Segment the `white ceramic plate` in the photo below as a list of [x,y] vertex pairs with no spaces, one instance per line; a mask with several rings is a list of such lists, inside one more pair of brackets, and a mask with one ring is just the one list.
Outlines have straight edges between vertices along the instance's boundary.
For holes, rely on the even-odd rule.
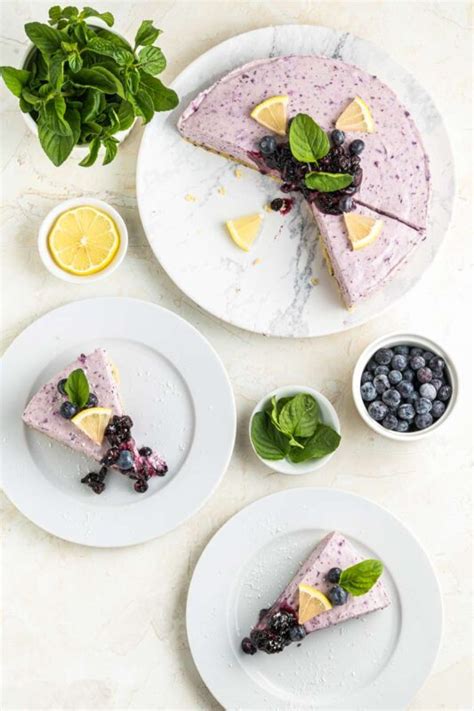
[[[165,270],[182,291],[200,306],[221,319],[246,329],[270,335],[292,337],[319,336],[344,330],[360,324],[378,315],[411,288],[432,261],[448,227],[454,194],[454,170],[449,138],[442,119],[428,94],[406,70],[392,60],[384,51],[362,39],[324,27],[295,25],[264,28],[231,38],[208,51],[187,67],[173,84],[181,99],[181,106],[169,115],[157,114],[144,133],[137,166],[137,192],[140,215],[151,246]],[[415,118],[431,161],[433,199],[431,206],[428,237],[397,275],[383,290],[349,313],[343,306],[333,279],[328,276],[316,238],[316,228],[307,208],[302,202],[285,218],[275,213],[265,213],[263,232],[250,253],[244,253],[235,246],[225,232],[224,223],[230,218],[258,211],[278,193],[274,182],[250,169],[241,169],[242,178],[235,178],[236,164],[184,142],[175,128],[180,113],[195,95],[231,69],[255,59],[286,54],[317,54],[340,58],[378,76],[394,89]]]
[[[170,311],[149,303],[127,298],[102,298],[76,302],[50,312],[32,324],[14,341],[2,359],[2,407],[3,487],[6,494],[24,515],[49,532],[67,540],[87,545],[110,547],[140,543],[170,531],[196,512],[214,491],[225,472],[233,450],[236,424],[235,406],[231,386],[221,361],[209,343],[188,323]],[[170,472],[163,478],[152,479],[145,494],[135,494],[128,479],[110,471],[105,492],[98,496],[80,482],[81,476],[98,467],[93,462],[25,426],[20,419],[26,403],[42,384],[83,352],[87,353],[104,346],[120,370],[122,399],[135,424],[134,434],[139,442],[149,444],[166,458]]]
[[[206,685],[221,704],[227,709],[402,709],[408,704],[429,673],[436,657],[442,630],[442,609],[440,592],[434,572],[421,546],[409,531],[386,510],[365,499],[349,493],[330,489],[300,488],[271,495],[245,508],[224,525],[207,546],[196,567],[190,586],[187,607],[187,631],[193,658]],[[321,538],[332,529],[347,535],[361,553],[383,560],[385,581],[392,599],[391,607],[313,634],[299,647],[292,645],[281,654],[245,656],[240,650],[240,642],[256,621],[259,609],[271,604]]]

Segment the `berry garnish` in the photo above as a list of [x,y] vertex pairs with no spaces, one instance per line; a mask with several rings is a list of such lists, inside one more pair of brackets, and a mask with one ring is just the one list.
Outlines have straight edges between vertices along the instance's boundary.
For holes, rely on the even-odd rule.
[[342,572],[343,571],[339,568],[335,567],[330,569],[326,577],[327,581],[333,583],[338,583]]
[[345,140],[345,135],[344,131],[337,129],[336,129],[331,132],[331,139],[335,147],[336,146],[342,146]]
[[304,639],[306,635],[306,631],[303,625],[296,625],[291,627],[289,631],[289,637],[292,642],[296,642],[300,641]]
[[97,407],[98,403],[98,399],[95,393],[90,393],[89,398],[85,406],[87,408],[92,408]]
[[67,394],[65,390],[65,387],[67,380],[68,379],[64,378],[58,381],[57,388],[58,390],[62,395],[67,396]]
[[275,198],[275,199],[271,201],[270,206],[271,210],[276,211],[280,211],[282,208],[284,203],[283,199],[279,198]]
[[342,605],[346,603],[348,598],[348,594],[340,585],[336,585],[328,591],[328,597],[333,606],[338,606]]
[[77,409],[75,405],[68,401],[66,401],[61,404],[60,409],[60,413],[62,417],[69,420],[73,418],[77,413]]
[[264,156],[269,156],[275,152],[277,145],[276,139],[272,136],[269,135],[262,138],[259,143],[259,148],[261,152]]
[[148,457],[151,456],[152,452],[152,449],[146,446],[139,448],[139,452],[140,456],[144,457]]
[[147,482],[143,479],[138,479],[134,484],[134,488],[137,493],[144,493],[148,490],[148,486]]
[[241,645],[242,651],[246,654],[253,655],[257,652],[257,648],[250,639],[250,638],[247,637],[242,640]]
[[349,152],[353,155],[360,155],[364,149],[365,145],[364,141],[360,140],[361,139],[356,139],[349,144]]
[[131,452],[127,450],[122,450],[117,460],[116,464],[119,469],[123,471],[127,471],[133,468],[134,461],[133,460],[133,456]]

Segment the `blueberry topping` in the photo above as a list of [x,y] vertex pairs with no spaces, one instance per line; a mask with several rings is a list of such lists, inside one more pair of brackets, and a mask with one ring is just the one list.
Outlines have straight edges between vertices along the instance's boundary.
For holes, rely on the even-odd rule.
[[127,471],[133,468],[134,461],[133,456],[131,452],[127,450],[121,450],[120,454],[116,463],[118,468],[123,471]]
[[437,392],[436,388],[430,383],[424,383],[419,387],[419,392],[422,398],[427,398],[431,400],[435,400]]
[[269,135],[262,138],[259,143],[259,147],[261,152],[264,156],[269,156],[276,152],[277,144],[276,139],[272,136]]
[[335,567],[330,569],[326,576],[326,580],[329,582],[334,583],[339,583],[340,578],[342,571],[340,568]]
[[148,489],[148,485],[145,479],[139,478],[134,484],[134,488],[137,493],[145,493]]
[[131,418],[125,415],[126,416],[113,416],[105,431],[105,435],[112,446],[117,446],[130,440],[131,436],[131,429],[133,425]]
[[328,597],[333,606],[338,606],[342,605],[346,603],[348,598],[348,594],[340,585],[336,585],[328,591]]
[[411,403],[405,403],[400,405],[397,412],[398,416],[401,420],[407,421],[409,422],[413,420],[415,416],[415,409]]
[[397,370],[391,370],[388,375],[389,382],[393,385],[397,385],[403,380],[403,376],[401,371]]
[[61,404],[60,409],[60,413],[63,418],[68,419],[72,419],[76,415],[78,411],[75,405],[68,401],[66,401]]
[[91,472],[81,479],[81,483],[83,483],[90,487],[95,494],[101,494],[105,489],[105,484],[104,480],[107,472],[107,467],[102,467],[99,473]]
[[120,451],[118,447],[109,448],[101,461],[104,465],[109,466],[113,466],[117,461],[120,455]]
[[430,399],[424,397],[420,397],[419,399],[415,401],[414,406],[417,415],[423,415],[427,414],[431,411],[432,407],[432,403]]
[[262,608],[259,612],[258,619],[259,617],[259,621],[268,613],[269,609],[270,608]]
[[395,370],[403,371],[407,368],[408,364],[408,359],[404,354],[400,354],[396,353],[393,357],[391,363],[391,367]]
[[303,625],[296,625],[291,627],[289,631],[289,637],[291,642],[295,642],[302,641],[306,635],[306,631]]
[[283,208],[284,203],[283,199],[279,198],[276,198],[271,201],[270,206],[271,210],[275,211],[279,211]]
[[400,405],[401,397],[400,393],[395,389],[391,388],[387,390],[382,394],[382,399],[384,403],[388,406],[392,408],[396,408]]
[[447,385],[442,385],[444,386],[441,386],[437,394],[438,399],[445,402],[449,400],[451,396],[452,392],[452,390],[451,386]]
[[436,419],[440,418],[444,413],[446,408],[444,403],[439,400],[435,400],[432,406],[431,415]]
[[390,388],[390,383],[388,379],[387,375],[381,374],[374,377],[373,384],[378,394],[382,394],[386,390]]
[[353,155],[360,155],[364,149],[365,145],[364,141],[360,140],[361,139],[357,139],[352,141],[349,145],[349,152]]
[[58,381],[57,388],[58,390],[62,395],[67,396],[67,394],[65,390],[65,387],[67,380],[68,379],[64,378]]
[[250,638],[247,637],[242,640],[241,645],[242,651],[246,654],[253,655],[257,652],[257,648],[253,643]]
[[146,446],[139,448],[139,452],[140,456],[144,457],[148,457],[151,456],[152,452],[152,449]]
[[391,362],[392,358],[394,354],[392,350],[388,348],[381,348],[375,353],[374,358],[377,363],[381,365],[386,365],[388,366]]
[[417,372],[417,378],[420,383],[425,384],[423,383],[428,383],[432,380],[433,376],[431,369],[427,367],[421,367]]
[[416,416],[415,420],[415,424],[418,429],[425,429],[430,426],[433,422],[433,418],[431,414],[429,413],[425,413],[427,414],[420,414]]
[[336,129],[331,132],[331,139],[335,147],[336,146],[342,146],[345,140],[345,133],[341,130]]
[[89,398],[87,402],[85,407],[88,408],[92,408],[97,407],[98,403],[98,399],[96,395],[94,393],[90,393]]
[[387,406],[383,402],[376,400],[369,404],[368,408],[368,412],[371,418],[379,422],[382,421],[388,412]]
[[351,197],[347,195],[343,197],[342,197],[339,202],[338,204],[340,211],[344,213],[349,212],[353,209],[354,205],[352,197]]
[[362,399],[366,402],[370,402],[376,399],[377,395],[377,392],[372,382],[365,382],[360,389]]

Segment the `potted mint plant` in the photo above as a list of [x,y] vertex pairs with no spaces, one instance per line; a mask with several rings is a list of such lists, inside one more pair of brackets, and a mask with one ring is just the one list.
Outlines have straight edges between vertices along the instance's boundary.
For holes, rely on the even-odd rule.
[[[175,92],[164,85],[157,77],[166,67],[165,55],[154,43],[162,31],[154,27],[152,20],[144,20],[137,31],[133,46],[109,28],[115,23],[111,12],[99,12],[89,7],[82,8],[53,6],[49,11],[49,24],[30,22],[25,25],[25,31],[32,43],[23,68],[0,67],[0,72],[7,87],[19,100],[19,105],[26,118],[33,122],[43,149],[54,165],[59,166],[68,158],[75,146],[85,146],[88,152],[79,165],[86,167],[93,165],[101,149],[104,154],[103,165],[108,164],[115,158],[120,141],[132,127],[138,116],[147,124],[157,111],[170,111],[178,105],[178,98]],[[104,23],[105,27],[94,25],[94,21]]]

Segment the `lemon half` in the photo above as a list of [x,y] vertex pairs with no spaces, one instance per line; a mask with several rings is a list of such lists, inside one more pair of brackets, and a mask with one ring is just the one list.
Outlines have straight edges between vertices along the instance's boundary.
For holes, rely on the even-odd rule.
[[86,276],[94,274],[103,270],[112,262],[118,251],[120,244],[120,238],[118,229],[113,219],[106,212],[91,206],[82,206],[65,211],[59,216],[48,234],[48,248],[55,263],[63,270],[77,276]]
[[355,213],[344,213],[344,219],[349,238],[355,251],[368,246],[374,242],[379,236],[383,227],[383,220],[379,219],[375,219]]
[[82,410],[71,419],[71,422],[87,436],[97,444],[101,445],[104,438],[106,428],[112,416],[112,412],[111,408],[95,407]]
[[328,599],[321,591],[314,587],[306,584],[299,584],[299,599],[298,620],[299,624],[303,624],[321,613],[332,609],[332,604]]
[[227,221],[226,226],[232,239],[237,246],[245,251],[249,251],[259,233],[262,221],[262,215],[258,213],[253,214]]
[[259,123],[279,135],[286,136],[287,124],[287,108],[289,97],[284,95],[278,95],[269,98],[257,105],[252,111],[250,116]]

